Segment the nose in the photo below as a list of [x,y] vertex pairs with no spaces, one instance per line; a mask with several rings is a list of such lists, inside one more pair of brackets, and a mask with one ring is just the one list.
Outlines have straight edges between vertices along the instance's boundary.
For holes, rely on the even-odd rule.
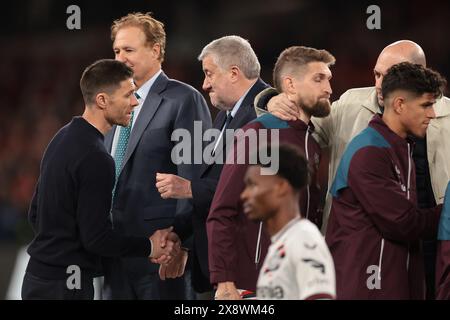
[[202,89],[205,91],[208,91],[211,87],[211,86],[207,78],[205,77],[202,85]]
[[330,81],[326,81],[326,84],[324,90],[327,94],[331,95],[332,94],[332,90],[331,86]]
[[134,94],[132,94],[131,97],[131,105],[133,108],[137,106],[138,104],[139,106],[139,102],[138,100]]
[[436,118],[435,109],[434,111],[434,106],[430,108],[429,109],[427,113],[427,117],[431,119],[432,119]]
[[246,201],[248,197],[247,192],[248,194],[247,189],[246,187],[241,194],[240,197],[243,202],[244,202]]

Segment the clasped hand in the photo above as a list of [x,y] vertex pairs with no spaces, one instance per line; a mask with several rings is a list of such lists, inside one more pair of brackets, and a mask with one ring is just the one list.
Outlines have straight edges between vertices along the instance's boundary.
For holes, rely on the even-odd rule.
[[160,278],[163,280],[167,278],[176,278],[183,275],[187,261],[188,253],[184,248],[181,248],[181,242],[177,234],[172,231],[174,227],[170,227],[166,229],[157,230],[150,238],[153,247],[152,254],[150,258],[151,262],[160,264],[159,273]]

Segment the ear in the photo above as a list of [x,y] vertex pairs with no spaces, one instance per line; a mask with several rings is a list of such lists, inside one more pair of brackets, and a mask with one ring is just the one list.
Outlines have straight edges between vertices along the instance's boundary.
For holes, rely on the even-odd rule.
[[397,96],[393,98],[392,105],[393,109],[397,114],[401,114],[405,108],[405,97],[401,96]]
[[229,74],[230,74],[231,82],[233,83],[237,81],[239,77],[240,73],[240,69],[236,66],[232,66],[230,69]]
[[283,77],[283,88],[288,95],[295,95],[296,93],[296,87],[294,81],[294,79],[290,76],[287,76]]
[[108,104],[108,98],[109,98],[107,94],[105,93],[98,93],[95,98],[96,104],[101,110],[107,109],[106,108]]
[[161,54],[161,48],[160,44],[156,43],[154,45],[153,43],[152,49],[153,55],[154,53],[155,58],[159,60],[159,58]]

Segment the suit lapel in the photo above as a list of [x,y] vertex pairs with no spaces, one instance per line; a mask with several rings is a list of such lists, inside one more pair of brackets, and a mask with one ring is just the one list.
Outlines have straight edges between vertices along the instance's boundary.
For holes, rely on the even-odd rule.
[[131,132],[130,138],[125,155],[123,163],[124,168],[126,164],[130,158],[134,151],[143,133],[153,118],[161,103],[162,99],[160,93],[166,88],[168,81],[168,77],[162,72],[158,77],[153,85],[150,90],[145,100],[141,110]]

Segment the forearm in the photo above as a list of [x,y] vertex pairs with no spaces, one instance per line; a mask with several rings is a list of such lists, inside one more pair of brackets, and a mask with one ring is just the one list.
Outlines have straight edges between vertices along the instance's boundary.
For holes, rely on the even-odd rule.
[[150,257],[152,252],[152,245],[150,240],[145,237],[141,237],[125,236],[117,233],[110,228],[106,227],[100,228],[85,228],[80,235],[83,246],[88,251],[101,256],[110,257],[128,256],[139,257]]
[[[193,233],[192,219],[193,213],[194,215],[192,205],[189,205],[189,208],[186,208],[186,211],[182,213],[179,213],[175,216],[173,224],[173,229],[174,233],[176,233],[182,241],[184,241],[190,237]],[[186,201],[188,200],[183,200]]]

